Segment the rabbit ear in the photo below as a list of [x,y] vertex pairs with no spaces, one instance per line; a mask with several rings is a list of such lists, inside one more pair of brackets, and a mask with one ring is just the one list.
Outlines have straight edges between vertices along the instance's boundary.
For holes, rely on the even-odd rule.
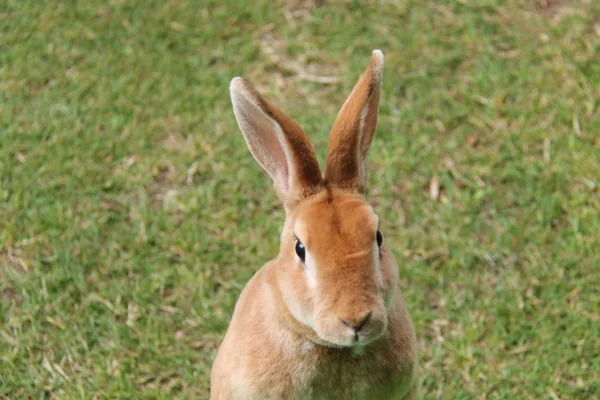
[[322,176],[314,150],[307,136],[296,122],[266,100],[246,82],[242,78],[238,77],[231,80],[230,91],[235,117],[249,149],[253,156],[273,180],[277,192],[284,203],[290,204],[317,191],[322,186]]
[[369,65],[344,104],[335,121],[330,134],[326,162],[326,181],[336,187],[363,192],[366,188],[366,178],[365,159],[376,128],[384,62],[383,53],[379,50],[374,50]]

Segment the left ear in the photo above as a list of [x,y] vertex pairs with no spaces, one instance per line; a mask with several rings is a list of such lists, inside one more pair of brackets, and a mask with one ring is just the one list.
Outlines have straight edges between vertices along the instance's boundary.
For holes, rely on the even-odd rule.
[[367,181],[365,163],[366,155],[371,143],[376,129],[384,61],[383,54],[380,50],[373,50],[371,62],[344,104],[335,121],[330,134],[326,160],[326,181],[335,186],[344,189],[363,193],[366,189]]

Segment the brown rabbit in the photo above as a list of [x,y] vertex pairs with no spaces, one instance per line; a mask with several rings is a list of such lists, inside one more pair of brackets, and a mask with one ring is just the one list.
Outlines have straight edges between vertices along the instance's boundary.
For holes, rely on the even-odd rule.
[[366,186],[365,158],[376,128],[383,67],[383,53],[375,49],[370,64],[343,106],[332,128],[327,153],[325,178],[323,178],[312,145],[297,123],[266,100],[239,77],[232,80],[230,89],[235,117],[253,156],[271,177],[286,212],[279,255],[256,273],[241,293],[228,330],[215,360],[211,374],[211,400],[236,399],[414,399],[417,391],[417,348],[414,328],[398,286],[398,266],[391,250],[379,230],[379,218],[363,196]]

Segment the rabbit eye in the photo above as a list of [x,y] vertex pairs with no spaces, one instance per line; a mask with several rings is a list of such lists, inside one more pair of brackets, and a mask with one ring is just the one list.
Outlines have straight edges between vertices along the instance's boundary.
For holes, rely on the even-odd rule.
[[378,247],[381,247],[383,241],[383,237],[380,231],[378,229],[376,236],[377,243]]
[[303,263],[305,260],[305,254],[306,252],[305,247],[301,241],[297,239],[295,247],[295,251],[297,255]]

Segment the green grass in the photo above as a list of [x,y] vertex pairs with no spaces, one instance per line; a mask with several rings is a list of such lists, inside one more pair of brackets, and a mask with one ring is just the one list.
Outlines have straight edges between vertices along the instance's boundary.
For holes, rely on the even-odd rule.
[[[387,54],[379,128],[369,155],[370,199],[382,217],[382,228],[399,261],[402,289],[417,328],[420,349],[421,397],[452,399],[597,399],[600,386],[600,4],[594,1],[497,1],[425,2],[417,1],[343,2],[323,1],[318,7],[291,0],[251,5],[236,1],[71,1],[51,2],[8,0],[0,5],[0,390],[4,398],[208,398],[210,366],[240,291],[256,269],[276,254],[283,213],[267,179],[250,155],[234,121],[228,96],[229,79],[241,74],[301,123],[312,139],[322,161],[332,120],[376,47]],[[433,177],[437,177],[441,193],[433,199],[429,189]]]

